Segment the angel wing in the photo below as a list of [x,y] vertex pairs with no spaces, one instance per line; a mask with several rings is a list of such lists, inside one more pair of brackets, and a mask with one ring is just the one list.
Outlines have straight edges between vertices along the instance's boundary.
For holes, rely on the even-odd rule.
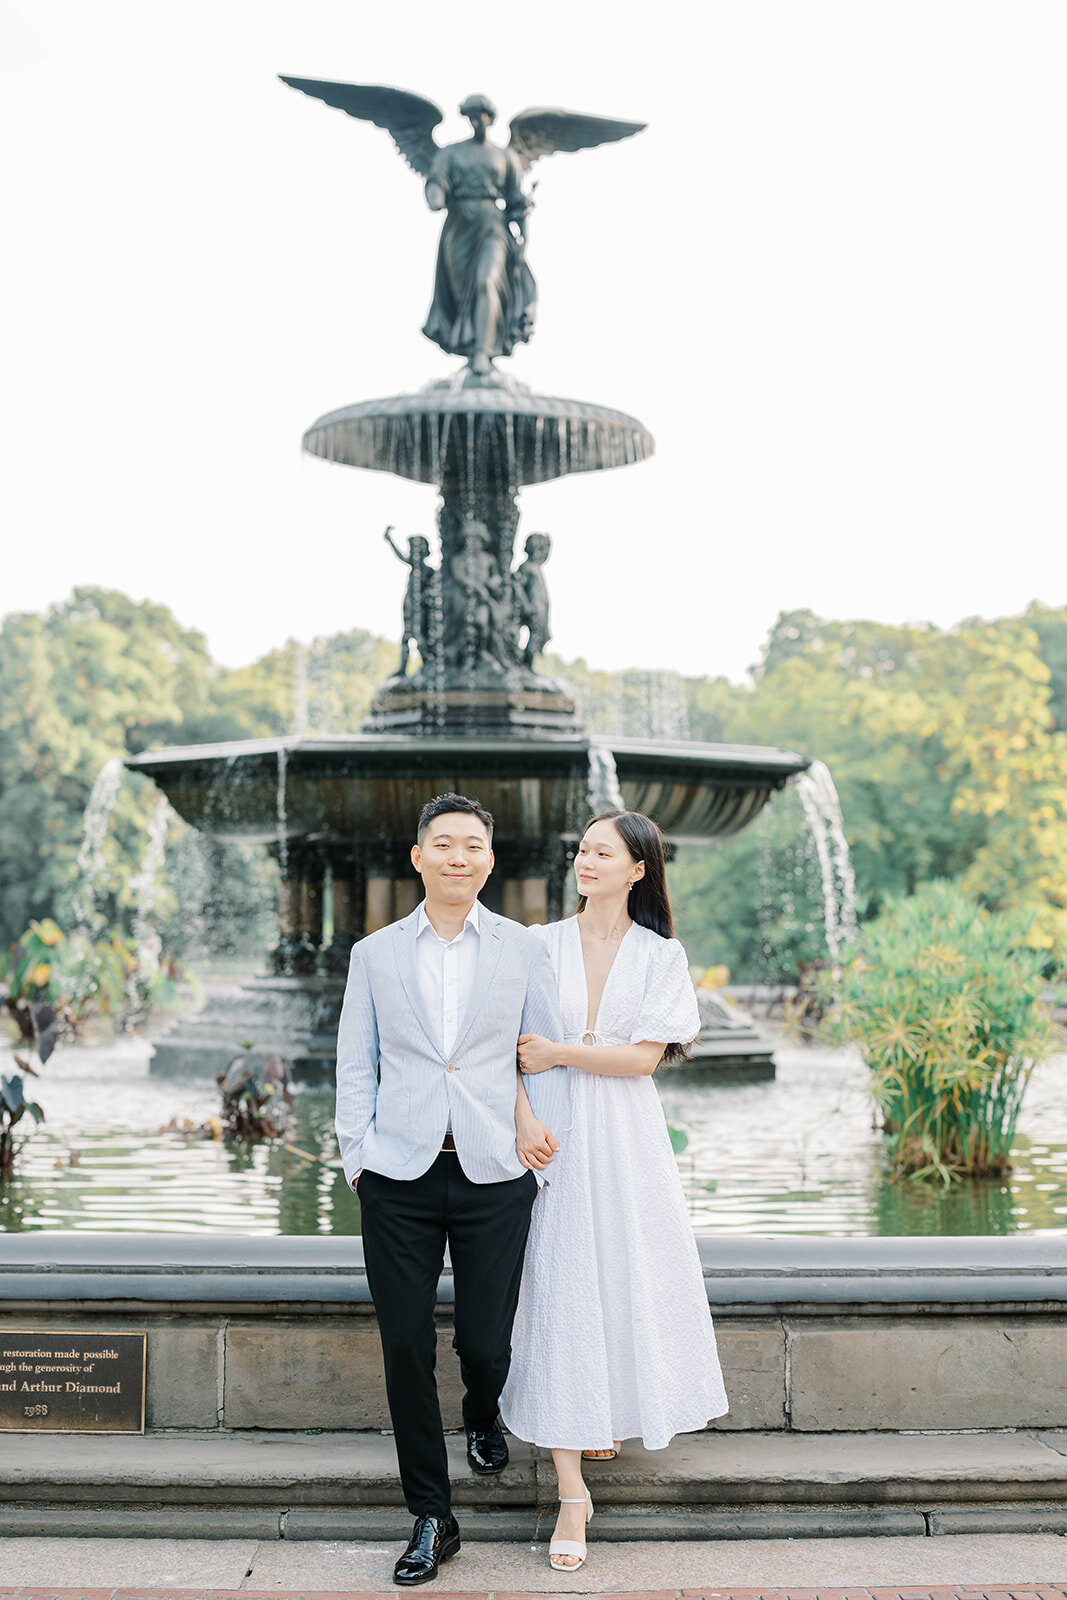
[[518,114],[510,123],[510,146],[526,170],[540,157],[559,151],[572,152],[627,138],[643,130],[646,124],[575,113],[555,108],[530,108]]
[[435,103],[410,92],[378,85],[358,85],[290,77],[279,75],[284,83],[331,106],[341,109],[354,118],[370,121],[388,132],[407,164],[419,175],[426,177],[437,148],[432,132],[443,119],[443,113]]

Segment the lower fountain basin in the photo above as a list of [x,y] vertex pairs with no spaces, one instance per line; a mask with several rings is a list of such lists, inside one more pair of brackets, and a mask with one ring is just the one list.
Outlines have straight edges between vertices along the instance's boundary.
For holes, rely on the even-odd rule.
[[549,841],[574,839],[588,818],[590,757],[596,749],[611,751],[624,804],[654,817],[670,841],[686,844],[736,832],[752,821],[775,792],[810,763],[801,755],[772,748],[620,739],[597,741],[584,736],[537,738],[354,736],[300,736],[156,750],[128,759],[127,767],[152,777],[185,821],[215,837],[275,844],[291,841],[331,841],[366,848],[399,841],[405,856],[414,838],[419,811],[428,798],[447,791],[473,794],[495,815],[498,858],[510,847],[545,849]]
[[[605,744],[579,735],[509,737],[361,735],[346,737],[297,737],[160,750],[129,758],[128,767],[151,776],[186,822],[217,838],[261,843],[275,852],[280,866],[279,939],[271,955],[274,975],[212,999],[201,1016],[181,1023],[157,1047],[154,1071],[223,1070],[244,1041],[259,1055],[281,1054],[299,1076],[314,1081],[333,1069],[337,1020],[352,944],[414,909],[421,888],[409,858],[422,805],[435,795],[456,791],[477,798],[493,813],[496,867],[480,897],[490,909],[527,924],[556,920],[565,913],[573,849],[590,814],[615,801],[655,817],[672,845],[736,832],[757,816],[774,792],[809,764],[802,756],[772,748],[617,740]],[[769,1044],[757,1030],[727,1026],[700,1040],[704,1069],[733,1067],[761,1076],[774,1073]]]

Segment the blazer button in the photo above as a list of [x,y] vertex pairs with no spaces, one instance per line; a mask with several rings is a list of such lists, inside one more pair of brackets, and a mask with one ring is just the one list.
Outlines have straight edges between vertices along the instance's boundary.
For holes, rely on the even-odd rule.
[[451,1073],[455,1071],[454,1063],[448,1063],[446,1070]]

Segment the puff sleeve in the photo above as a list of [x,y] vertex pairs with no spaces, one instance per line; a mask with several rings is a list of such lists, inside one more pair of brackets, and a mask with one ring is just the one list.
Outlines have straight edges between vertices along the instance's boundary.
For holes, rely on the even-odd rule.
[[695,990],[690,976],[684,948],[677,939],[663,940],[658,939],[647,970],[644,995],[632,1025],[630,1043],[649,1041],[690,1044],[699,1033],[700,1022]]

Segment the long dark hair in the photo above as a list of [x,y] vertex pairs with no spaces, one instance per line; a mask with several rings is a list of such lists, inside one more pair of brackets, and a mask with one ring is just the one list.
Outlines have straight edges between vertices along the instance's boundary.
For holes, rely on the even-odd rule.
[[[590,819],[583,832],[598,822],[610,822],[619,834],[632,860],[645,863],[645,875],[635,882],[628,896],[628,911],[632,920],[667,940],[674,937],[673,919],[666,879],[664,840],[658,825],[649,817],[639,812],[610,808]],[[662,1060],[670,1062],[690,1059],[685,1042],[668,1042]],[[578,915],[583,911],[587,902],[585,896],[578,896]]]

